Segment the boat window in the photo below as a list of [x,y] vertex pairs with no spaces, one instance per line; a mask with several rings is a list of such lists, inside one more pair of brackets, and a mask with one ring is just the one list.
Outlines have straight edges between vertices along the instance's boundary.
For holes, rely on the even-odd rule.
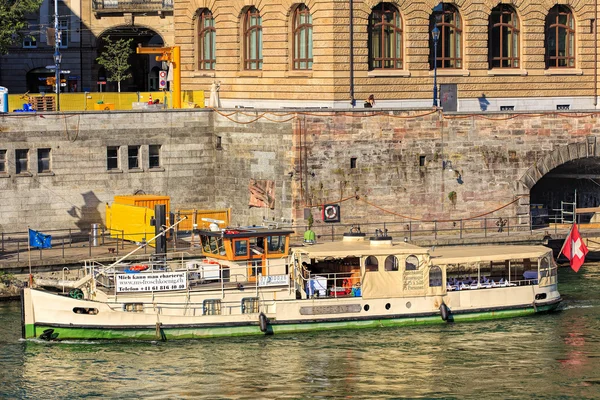
[[405,263],[405,270],[409,271],[413,270],[417,270],[419,265],[417,256],[411,255],[407,257]]
[[442,285],[442,271],[440,267],[438,266],[433,266],[430,268],[429,275],[429,286],[432,287],[441,287]]
[[259,311],[259,299],[256,297],[252,297],[250,298],[243,298],[241,303],[242,309],[242,314],[258,313]]
[[89,308],[75,307],[74,309],[73,307],[73,312],[77,314],[83,314],[94,315],[98,314],[98,309],[94,308]]
[[374,256],[370,256],[366,258],[365,263],[365,270],[368,272],[374,272],[378,271],[378,261],[376,257]]
[[547,257],[545,257],[540,260],[539,276],[542,278],[550,276],[551,272],[550,267],[551,266],[549,261]]
[[248,241],[246,240],[235,240],[234,243],[235,252],[235,256],[248,256]]
[[399,263],[397,257],[393,256],[388,256],[385,261],[385,271],[398,271],[398,267]]
[[210,249],[210,253],[215,254],[219,253],[218,252],[217,238],[215,237],[209,237]]
[[130,312],[143,312],[144,306],[143,308],[143,303],[127,303],[123,304],[123,311]]
[[264,237],[252,237],[248,240],[250,240],[250,249],[253,255],[260,255],[264,254]]
[[204,300],[203,303],[203,315],[220,315],[221,313],[221,300],[219,299],[212,299],[208,300]]
[[252,277],[256,277],[260,275],[262,275],[263,270],[262,265],[263,267],[263,261],[261,260],[254,260],[256,261],[251,261],[251,264],[250,273]]
[[285,236],[269,236],[268,238],[267,236],[268,248],[268,252],[271,253],[278,253],[283,254],[285,251]]

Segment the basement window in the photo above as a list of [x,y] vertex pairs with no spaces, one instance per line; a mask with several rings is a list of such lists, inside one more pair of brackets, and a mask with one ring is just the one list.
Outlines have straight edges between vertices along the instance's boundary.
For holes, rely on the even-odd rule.
[[50,163],[50,159],[51,149],[47,148],[43,148],[45,149],[38,149],[38,173],[47,173],[51,171]]
[[557,105],[556,108],[558,110],[570,110],[570,105]]
[[516,106],[500,106],[500,111],[514,111],[515,107]]

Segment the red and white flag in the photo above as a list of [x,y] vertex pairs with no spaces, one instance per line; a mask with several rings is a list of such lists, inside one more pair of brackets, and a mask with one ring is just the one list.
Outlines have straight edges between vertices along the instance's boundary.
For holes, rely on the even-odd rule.
[[577,224],[574,224],[569,235],[567,237],[563,245],[562,254],[564,254],[570,262],[571,267],[576,273],[580,268],[583,263],[584,263],[585,257],[588,252],[587,248],[583,242],[577,228]]

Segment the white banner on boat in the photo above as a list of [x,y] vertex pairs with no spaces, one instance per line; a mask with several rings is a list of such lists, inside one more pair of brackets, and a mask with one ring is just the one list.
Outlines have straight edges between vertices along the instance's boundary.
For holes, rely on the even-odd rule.
[[116,275],[116,292],[119,293],[137,292],[158,291],[163,291],[182,290],[187,288],[187,276],[186,272],[161,272],[159,273],[120,274]]
[[260,287],[272,286],[276,286],[289,285],[289,276],[287,275],[272,275],[268,276],[259,276],[259,280],[258,285]]

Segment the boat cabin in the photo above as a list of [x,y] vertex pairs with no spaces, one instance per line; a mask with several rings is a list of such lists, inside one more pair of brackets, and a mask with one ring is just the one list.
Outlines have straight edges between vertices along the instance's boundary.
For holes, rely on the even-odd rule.
[[273,229],[260,226],[238,228],[230,228],[223,230],[203,230],[199,231],[203,255],[210,259],[222,260],[221,266],[225,266],[229,263],[239,266],[246,266],[246,273],[239,274],[236,270],[236,281],[247,281],[254,282],[259,276],[288,274],[288,267],[286,262],[289,251],[291,230]]

